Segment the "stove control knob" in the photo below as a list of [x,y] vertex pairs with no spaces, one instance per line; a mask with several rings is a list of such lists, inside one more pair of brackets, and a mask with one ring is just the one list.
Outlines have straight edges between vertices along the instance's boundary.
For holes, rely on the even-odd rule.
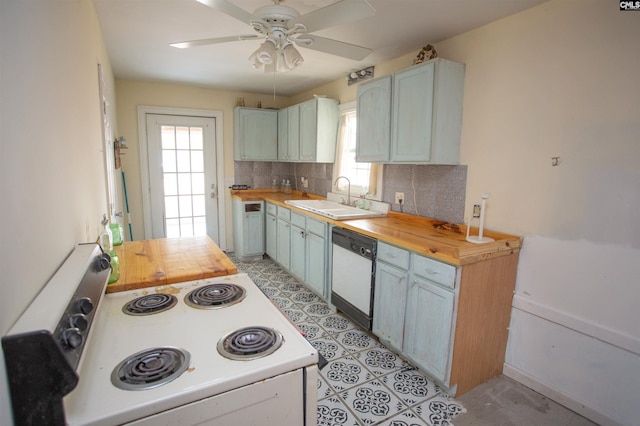
[[93,302],[92,302],[90,298],[86,297],[79,299],[75,302],[76,311],[82,314],[86,315],[92,312],[94,308]]
[[111,259],[110,255],[106,253],[103,253],[98,256],[96,260],[96,264],[95,268],[96,268],[98,272],[103,271],[109,268]]
[[66,346],[70,348],[75,349],[82,345],[84,339],[79,329],[77,328],[68,328],[62,331],[62,341]]
[[81,314],[73,314],[69,319],[69,325],[70,327],[79,329],[80,331],[84,331],[87,329],[88,325],[88,321],[85,315]]

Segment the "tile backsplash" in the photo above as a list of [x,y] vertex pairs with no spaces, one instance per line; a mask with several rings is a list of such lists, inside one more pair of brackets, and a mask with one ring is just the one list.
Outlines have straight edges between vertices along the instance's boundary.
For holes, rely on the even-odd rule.
[[[404,192],[405,202],[402,207],[402,212],[457,223],[463,223],[466,188],[467,166],[463,165],[409,165],[385,164],[383,171],[383,201],[389,203],[392,211],[401,211],[400,205],[394,204],[396,192]],[[325,196],[332,188],[333,163],[299,163],[244,161],[234,161],[234,183],[247,185],[255,189],[264,189],[271,188],[272,179],[276,178],[280,183],[283,178],[291,180],[293,189],[301,190],[300,176],[309,179],[308,193]]]

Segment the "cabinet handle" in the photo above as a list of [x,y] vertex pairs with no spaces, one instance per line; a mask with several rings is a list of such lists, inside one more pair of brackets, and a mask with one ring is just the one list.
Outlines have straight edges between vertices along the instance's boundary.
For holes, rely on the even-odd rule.
[[304,239],[306,236],[304,231],[300,231],[300,236]]
[[426,268],[428,269],[425,269],[425,272],[430,275],[437,275],[438,273],[437,271],[430,268]]

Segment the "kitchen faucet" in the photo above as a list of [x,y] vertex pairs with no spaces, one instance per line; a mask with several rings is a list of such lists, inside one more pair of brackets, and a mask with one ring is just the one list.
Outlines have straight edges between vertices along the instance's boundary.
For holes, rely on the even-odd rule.
[[345,176],[340,176],[335,180],[334,185],[337,189],[337,182],[342,178],[348,181],[348,194],[347,205],[351,206],[350,195],[350,180]]

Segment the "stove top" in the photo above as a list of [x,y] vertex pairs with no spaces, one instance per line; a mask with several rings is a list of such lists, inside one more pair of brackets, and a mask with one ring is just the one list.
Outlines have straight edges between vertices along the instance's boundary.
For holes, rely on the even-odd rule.
[[[106,294],[96,315],[90,345],[86,348],[79,370],[80,379],[76,388],[64,399],[68,424],[121,424],[229,391],[301,368],[317,364],[318,356],[317,352],[261,291],[245,273],[124,292]],[[273,343],[260,355],[253,353],[243,358],[227,358],[219,353],[218,344],[241,330],[250,331],[235,339],[240,346],[260,345],[273,337]],[[148,315],[130,315],[123,312],[123,307],[140,298],[159,299],[172,295],[177,303],[168,309]],[[205,300],[212,299],[214,308],[201,309],[203,302],[192,302],[188,295],[205,293]],[[229,293],[236,294],[233,302],[217,305],[219,297]],[[133,381],[131,385],[117,385],[125,376]],[[160,350],[168,349],[169,354],[160,354]],[[177,360],[181,366],[176,368],[172,365]],[[155,382],[156,375],[163,377]]]

